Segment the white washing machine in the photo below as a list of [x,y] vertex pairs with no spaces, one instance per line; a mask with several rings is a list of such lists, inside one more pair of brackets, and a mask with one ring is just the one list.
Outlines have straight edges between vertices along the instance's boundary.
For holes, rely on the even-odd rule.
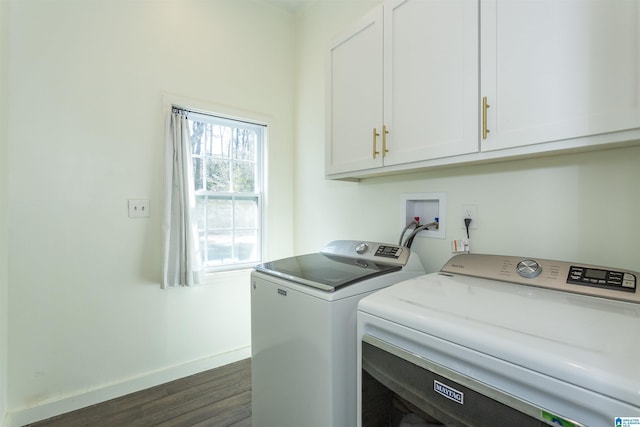
[[359,299],[377,290],[424,273],[421,262],[408,248],[372,242],[352,241],[335,241],[326,246],[321,252],[288,258],[259,265],[251,275],[252,351],[252,426],[259,427],[351,427],[356,424],[356,343],[356,312]]
[[507,256],[465,254],[453,257],[440,272],[426,275],[391,286],[361,300],[358,311],[358,427],[401,426],[405,417],[421,420],[422,425],[469,426],[540,426],[547,425],[605,427],[640,426],[640,295],[637,272],[557,261],[524,259]]

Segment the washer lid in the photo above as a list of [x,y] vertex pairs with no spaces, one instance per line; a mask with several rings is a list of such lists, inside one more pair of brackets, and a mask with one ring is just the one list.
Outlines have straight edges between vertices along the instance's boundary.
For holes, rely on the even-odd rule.
[[345,257],[320,253],[304,255],[286,258],[261,264],[255,267],[255,270],[305,285],[310,286],[332,292],[339,288],[355,283],[402,269],[402,265],[394,265],[384,264],[362,259]]

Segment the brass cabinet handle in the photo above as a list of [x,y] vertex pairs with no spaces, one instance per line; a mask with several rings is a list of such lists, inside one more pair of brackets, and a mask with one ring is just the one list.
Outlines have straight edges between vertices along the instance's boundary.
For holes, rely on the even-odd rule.
[[386,127],[386,125],[383,125],[382,138],[382,149],[383,153],[382,154],[384,158],[389,151],[387,148],[386,141],[386,136],[389,132]]
[[482,136],[483,140],[487,139],[487,134],[491,132],[490,131],[487,126],[487,109],[491,107],[490,106],[487,101],[487,97],[483,97],[482,100]]
[[377,151],[377,136],[379,136],[379,133],[378,133],[376,128],[373,128],[373,158],[374,160],[379,153],[381,152]]

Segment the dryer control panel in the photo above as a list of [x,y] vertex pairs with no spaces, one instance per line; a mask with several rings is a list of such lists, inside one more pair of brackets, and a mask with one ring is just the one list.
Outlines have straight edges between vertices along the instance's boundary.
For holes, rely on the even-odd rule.
[[640,292],[638,288],[638,278],[640,274],[633,271],[590,265],[542,259],[524,258],[509,256],[474,254],[461,254],[453,257],[446,263],[441,272],[498,280],[517,284],[533,286],[618,300],[640,303]]

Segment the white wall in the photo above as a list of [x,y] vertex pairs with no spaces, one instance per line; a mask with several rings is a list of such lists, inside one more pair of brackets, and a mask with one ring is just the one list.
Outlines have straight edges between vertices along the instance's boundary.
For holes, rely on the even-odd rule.
[[[8,404],[13,426],[66,410],[190,370],[203,369],[250,353],[250,311],[248,272],[214,276],[208,286],[164,291],[160,289],[161,224],[164,126],[161,103],[165,93],[266,116],[270,123],[267,258],[278,258],[292,254],[292,189],[294,42],[293,15],[254,0],[106,1],[19,1],[9,3],[9,182],[8,187],[9,303],[9,385]],[[150,219],[127,218],[128,198],[150,198]]]
[[461,221],[463,204],[477,204],[479,230],[472,232],[472,250],[479,252],[568,260],[640,270],[637,243],[640,239],[640,225],[637,214],[640,210],[640,147],[629,148],[455,168],[364,180],[359,183],[328,181],[324,179],[324,110],[325,54],[329,40],[378,2],[318,2],[301,14],[298,23],[299,86],[297,91],[295,227],[296,252],[316,251],[332,239],[362,239],[396,242],[399,238],[401,217],[400,200],[403,193],[428,192],[445,192],[448,198],[446,240],[426,238],[415,239],[414,246],[429,271],[437,271],[450,256],[451,239],[464,237]]
[[7,137],[7,74],[8,10],[6,2],[0,1],[0,425],[2,425],[7,411],[7,378],[8,370],[7,366],[8,322],[8,281],[7,252]]

